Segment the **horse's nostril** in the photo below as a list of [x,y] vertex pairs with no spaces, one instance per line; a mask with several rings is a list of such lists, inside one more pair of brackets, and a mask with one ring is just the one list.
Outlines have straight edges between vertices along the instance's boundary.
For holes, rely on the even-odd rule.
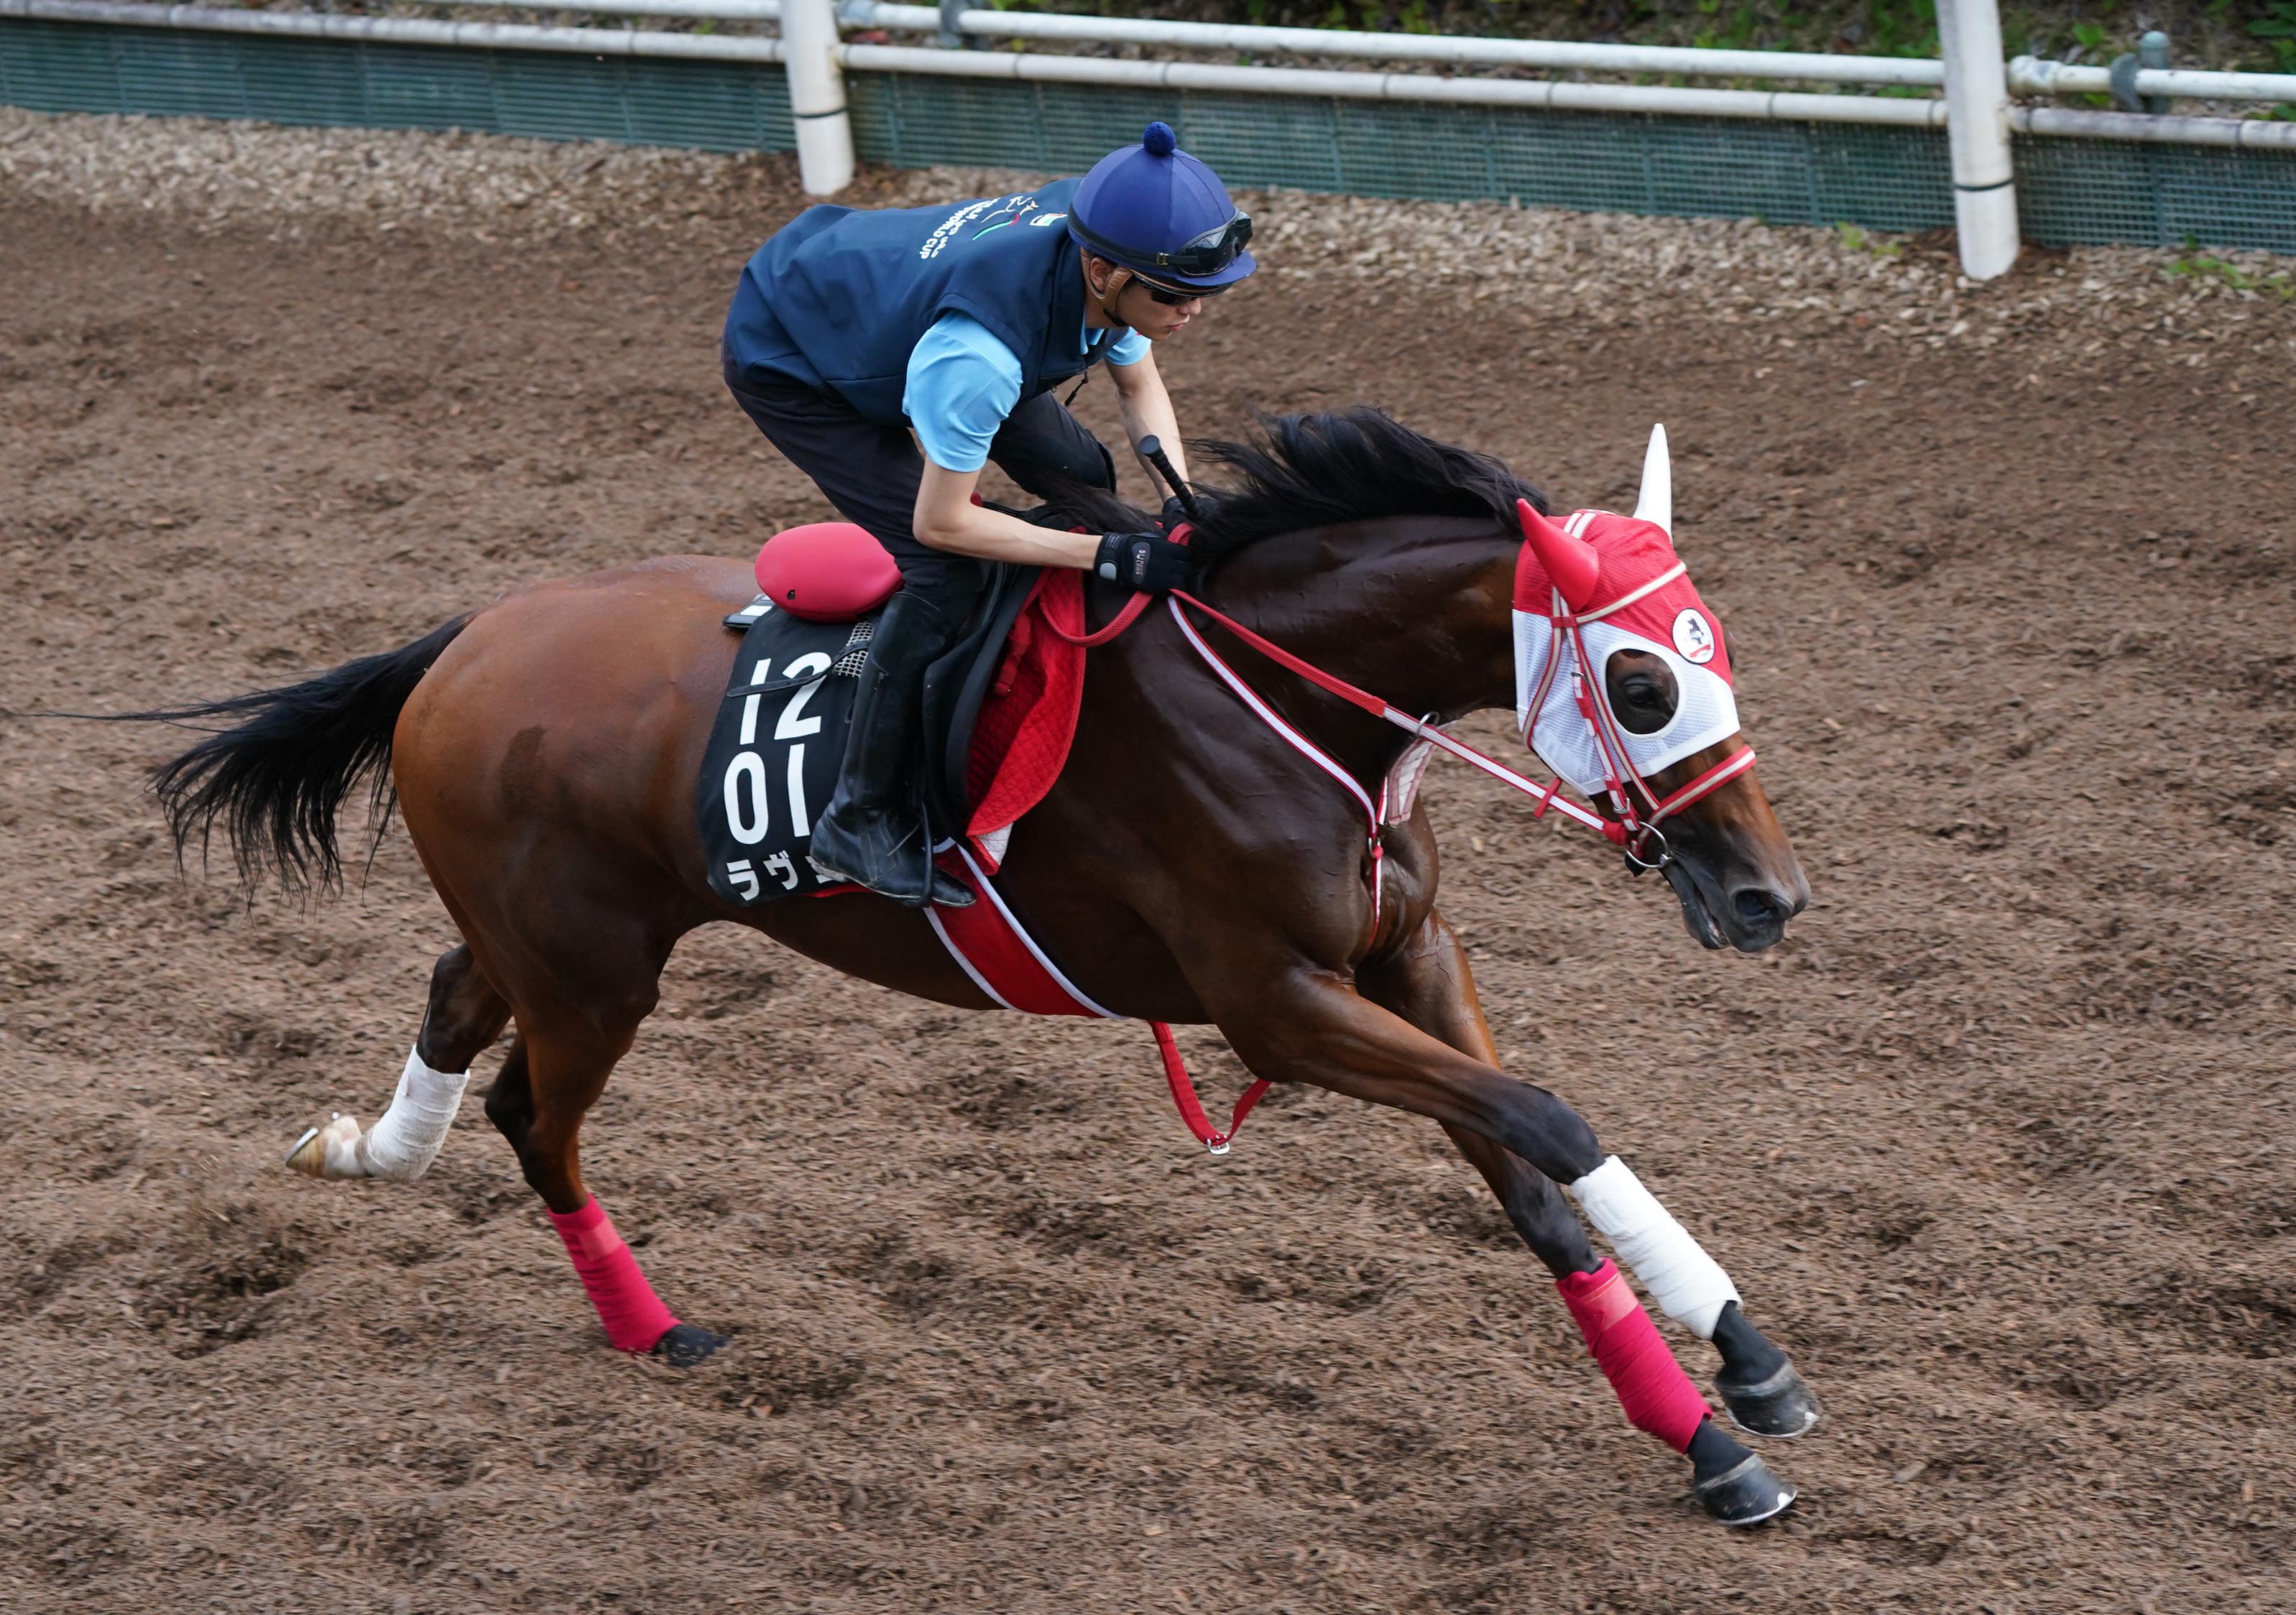
[[1741,888],[1733,897],[1733,905],[1736,918],[1746,927],[1756,928],[1784,924],[1792,913],[1791,906],[1775,894],[1759,888]]

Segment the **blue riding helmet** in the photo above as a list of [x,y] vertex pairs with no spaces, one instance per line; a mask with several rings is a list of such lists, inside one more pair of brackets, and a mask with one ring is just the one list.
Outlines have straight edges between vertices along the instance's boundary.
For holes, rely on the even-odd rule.
[[1122,148],[1100,160],[1084,179],[1071,204],[1069,225],[1070,237],[1093,255],[1110,260],[1157,284],[1206,292],[1219,291],[1252,274],[1258,266],[1245,248],[1251,235],[1251,220],[1236,209],[1218,177],[1205,164],[1177,147],[1177,135],[1167,123],[1148,124],[1139,145]]

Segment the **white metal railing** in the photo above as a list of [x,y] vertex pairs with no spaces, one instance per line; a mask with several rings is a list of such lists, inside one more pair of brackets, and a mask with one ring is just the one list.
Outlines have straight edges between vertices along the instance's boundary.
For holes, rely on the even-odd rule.
[[[1627,111],[1904,127],[1945,127],[1949,120],[1946,99],[1294,68],[838,43],[832,47],[840,66],[888,73],[1574,111]],[[1407,46],[1417,59],[1718,77],[1881,81],[1900,88],[1943,82],[1940,61],[1696,50],[1210,25],[970,10],[957,13],[963,29],[1103,43],[1152,41],[1204,48],[1275,47],[1377,58]],[[447,21],[145,4],[138,0],[0,0],[0,15],[242,32],[721,61],[785,61],[781,40],[770,37]],[[2296,144],[2296,124],[2111,112],[2011,108],[2008,121],[2021,132],[2160,143],[2257,147]],[[421,0],[424,3],[621,15],[780,23],[783,0]],[[2170,72],[2137,74],[2140,93],[2232,96],[2225,83],[2258,100],[2281,90],[2296,100],[2296,76]],[[2021,58],[2011,67],[2010,89],[2088,94],[2108,72]],[[922,30],[935,9],[847,0],[837,14],[846,25]]]
[[2013,154],[2005,115],[2008,106],[1997,0],[1936,0],[1940,50],[1954,68],[1947,85],[1949,160],[1956,210],[1956,234],[1964,272],[1973,279],[1990,279],[2012,267],[2022,246],[2015,195]]
[[[2155,70],[2139,69],[2134,72],[2130,86],[2138,95],[2219,101],[2249,101],[2263,102],[2296,102],[2296,74],[2208,71],[2177,69]],[[2013,94],[2051,95],[2112,93],[2116,87],[2112,70],[2020,56],[2008,63],[2008,85]]]
[[[1893,126],[1941,127],[1947,119],[1942,100],[1841,94],[1264,67],[1074,55],[824,43],[838,66],[859,70],[978,78],[1580,111],[1612,111]],[[639,56],[796,62],[786,40],[757,36],[445,21],[143,4],[136,0],[0,0],[0,15],[256,34],[284,34]],[[783,10],[775,0],[638,0],[641,4],[723,7],[736,4]],[[842,97],[824,91],[818,105],[800,113],[800,123],[837,114]]]
[[[966,9],[952,18],[960,34],[1062,42],[1420,61],[1437,64],[1942,88],[1946,71],[1941,60],[1652,46],[1267,27]],[[1944,122],[1942,115],[1877,106],[1850,107],[1806,94],[1497,79],[1446,79],[1423,74],[1336,72],[1201,63],[1124,62],[1129,69],[1173,69],[1151,74],[1059,67],[1063,61],[1120,61],[996,52],[994,66],[939,52],[848,44],[839,53],[877,70],[1331,95],[1589,110],[1627,109],[1824,121],[1920,124]],[[2118,86],[2112,70],[2020,56],[2007,63],[2007,92],[2021,95],[2103,94],[2126,86],[2146,97],[2296,103],[2296,75],[2142,69]],[[773,24],[783,21],[783,0],[413,0],[416,4]],[[526,24],[465,24],[311,13],[332,23],[386,26],[316,29],[272,22],[250,30],[510,45],[519,39],[533,49],[573,30]],[[280,19],[307,15],[112,0],[4,1],[0,15],[78,15],[86,20],[133,20],[120,12],[164,12],[163,26],[242,31],[204,12]],[[2231,145],[2284,144],[2278,134],[2260,127],[2243,136],[2193,127],[2210,119],[2086,112],[2078,121],[2094,137]],[[938,33],[947,20],[937,7],[842,0],[834,12],[841,28]],[[781,60],[750,51],[678,48],[660,41],[688,37],[666,33],[598,48],[603,53]],[[2071,125],[2046,117],[2016,120],[2034,131]]]
[[[1801,81],[1942,89],[1945,63],[1935,59],[1640,45],[1201,23],[966,8],[947,18],[938,7],[868,0],[839,0],[835,13],[841,28],[940,34],[952,22],[960,35],[1086,44],[1153,45],[1174,49],[1422,61],[1447,65]],[[767,23],[782,20],[783,0],[413,0],[416,3]],[[2296,104],[2296,74],[2139,69],[2128,83],[2139,96]],[[2019,55],[2007,63],[2008,91],[2020,95],[2106,94],[2117,89],[2112,70]]]
[[127,3],[123,0],[0,0],[0,16],[258,35],[285,35],[485,48],[494,46],[593,55],[652,56],[776,62],[783,61],[784,41],[775,37],[706,36],[668,32],[464,22],[301,12],[281,12]]
[[[838,0],[836,16],[842,28],[940,34],[949,24],[966,36],[1088,44],[1152,45],[1177,49],[1419,61],[1442,64],[1942,88],[1945,65],[1938,59],[1657,46],[1218,24],[966,8],[947,18],[937,6]],[[422,3],[767,23],[782,19],[783,0],[415,0]],[[2136,94],[2183,99],[2296,103],[2296,75],[2139,69],[2131,82]],[[2020,95],[2105,94],[2116,89],[2111,70],[2019,55],[2008,62],[2008,91]]]
[[[2110,93],[2131,107],[2129,97],[2296,102],[2296,75],[2200,72],[2122,61],[2115,70],[2001,56],[1997,0],[1937,0],[1943,60],[1717,50],[1226,25],[838,0],[415,0],[422,4],[778,24],[781,37],[258,11],[123,0],[0,0],[0,17],[609,55],[786,64],[804,184],[817,193],[840,190],[853,174],[853,153],[842,70],[1381,101],[1934,127],[1948,130],[1964,266],[1980,279],[2002,272],[2018,250],[2009,133],[2243,148],[2296,149],[2296,122],[2014,105],[2008,97]],[[1082,54],[844,43],[840,27],[958,37],[1419,62],[1436,66],[1800,81],[1945,91],[1938,97],[1702,87],[1533,78],[1268,66]],[[2140,58],[2164,62],[2166,42],[2153,36]]]
[[843,64],[854,70],[1034,81],[1545,109],[1629,111],[1917,127],[1943,126],[1945,104],[1939,100],[1655,86],[1578,83],[1565,80],[1449,77],[1353,70],[1275,68],[1008,52],[953,52],[924,47],[845,45],[840,53]]
[[[1936,60],[1651,46],[1181,22],[1141,19],[964,9],[952,19],[961,35],[1067,43],[1146,45],[1170,49],[1335,57],[1472,66],[1828,82],[1937,88],[1944,83],[1942,64]],[[416,0],[419,4],[465,4],[766,23],[782,20],[783,0]],[[919,33],[942,33],[947,20],[937,7],[840,0],[835,16],[843,29]]]
[[[1936,60],[1574,43],[1539,40],[1216,24],[965,8],[953,20],[959,33],[1023,39],[1151,45],[1168,48],[1423,61],[1441,64],[1823,81],[1936,87],[1944,84],[1943,64]],[[944,24],[936,7],[846,0],[838,10],[846,26],[937,33]]]

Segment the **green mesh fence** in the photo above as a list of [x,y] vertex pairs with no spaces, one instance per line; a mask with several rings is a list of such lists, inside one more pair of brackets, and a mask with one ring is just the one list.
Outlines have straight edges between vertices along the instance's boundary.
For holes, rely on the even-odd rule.
[[2021,223],[2027,238],[2051,244],[2178,244],[2190,240],[2210,245],[2255,247],[2296,254],[2296,150],[2238,150],[2022,135],[2013,142]]
[[1875,229],[1917,230],[1952,223],[1953,207],[1943,135],[1928,131],[1633,115],[1554,112],[1201,92],[1153,94],[1063,85],[856,73],[847,79],[861,155],[903,167],[941,161],[1080,170],[1155,116],[1172,121],[1187,146],[1234,184],[1438,200],[1516,200],[1526,205],[1681,215],[1756,216],[1778,223],[1855,222]]
[[[1645,115],[1559,112],[855,73],[847,81],[860,154],[900,167],[947,163],[1078,172],[1157,116],[1176,123],[1185,143],[1234,184],[1439,200],[1500,200],[1582,209],[1729,217],[1906,231],[1950,225],[1954,209],[1943,131]],[[250,118],[287,124],[462,129],[558,139],[602,139],[726,151],[793,149],[785,77],[776,67],[291,38],[0,19],[0,102],[38,110]],[[2038,242],[2246,245],[2296,253],[2296,151],[2247,151],[2029,137],[2016,142],[2021,211],[2026,237]]]
[[0,102],[36,110],[256,119],[283,124],[465,130],[554,139],[598,139],[732,152],[795,148],[785,74],[777,67],[235,35],[0,19]]

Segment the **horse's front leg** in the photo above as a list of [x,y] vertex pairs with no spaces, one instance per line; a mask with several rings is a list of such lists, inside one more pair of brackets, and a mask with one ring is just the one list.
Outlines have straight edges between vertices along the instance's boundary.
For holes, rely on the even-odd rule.
[[[1675,1318],[1715,1344],[1723,1362],[1715,1384],[1734,1423],[1759,1435],[1792,1438],[1812,1429],[1821,1416],[1816,1400],[1785,1355],[1749,1321],[1733,1283],[1636,1182],[1625,1197],[1582,1179],[1570,1185],[1589,1215]],[[1431,913],[1420,929],[1397,953],[1363,970],[1360,986],[1365,996],[1461,1052],[1496,1066],[1496,1051],[1481,1014],[1466,956],[1439,913]],[[1560,1281],[1594,1270],[1595,1261],[1578,1222],[1552,1181],[1488,1139],[1447,1127],[1456,1144],[1485,1179],[1527,1243]],[[1606,1160],[1596,1171],[1629,1182],[1633,1175]]]
[[1553,1181],[1565,1182],[1597,1208],[1633,1189],[1710,1272],[1685,1275],[1680,1249],[1660,1250],[1663,1272],[1645,1261],[1636,1268],[1661,1299],[1729,1287],[1727,1278],[1615,1160],[1603,1156],[1587,1123],[1557,1096],[1499,1073],[1462,953],[1436,917],[1401,952],[1363,977],[1363,994],[1335,973],[1305,967],[1282,972],[1280,991],[1261,994],[1242,1015],[1219,1018],[1224,1033],[1256,1075],[1305,1082],[1423,1114],[1439,1121],[1491,1183],[1516,1226],[1550,1270],[1631,1422],[1692,1458],[1695,1491],[1710,1515],[1728,1524],[1750,1524],[1779,1513],[1794,1494],[1714,1421],[1616,1267],[1598,1261]]

